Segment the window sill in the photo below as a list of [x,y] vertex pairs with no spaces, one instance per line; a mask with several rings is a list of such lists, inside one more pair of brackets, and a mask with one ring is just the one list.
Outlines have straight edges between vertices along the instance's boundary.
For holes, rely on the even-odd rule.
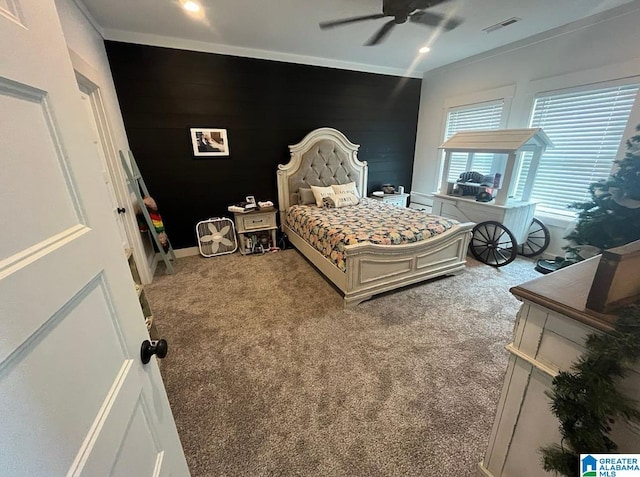
[[535,216],[541,220],[546,226],[556,227],[564,230],[565,229],[575,222],[576,218],[563,215],[555,214],[547,213],[549,212],[536,211]]

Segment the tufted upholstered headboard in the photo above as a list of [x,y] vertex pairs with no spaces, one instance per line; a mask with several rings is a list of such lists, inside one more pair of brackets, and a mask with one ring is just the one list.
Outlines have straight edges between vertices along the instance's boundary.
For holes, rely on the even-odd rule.
[[300,187],[321,186],[327,186],[333,184],[342,184],[354,181],[361,196],[365,196],[367,192],[368,167],[366,161],[359,161],[357,157],[359,146],[350,142],[343,133],[335,129],[326,127],[317,129],[307,134],[300,143],[289,146],[291,157],[289,163],[278,165],[277,178],[279,207],[281,218],[289,207],[297,203],[298,191]]

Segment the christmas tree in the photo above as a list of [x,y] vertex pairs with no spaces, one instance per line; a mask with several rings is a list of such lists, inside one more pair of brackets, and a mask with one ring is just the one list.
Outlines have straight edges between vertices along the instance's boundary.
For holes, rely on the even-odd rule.
[[[605,181],[592,183],[589,188],[591,199],[586,202],[573,204],[571,208],[578,209],[578,221],[575,229],[564,238],[573,244],[566,249],[570,252],[579,252],[580,245],[590,245],[602,250],[620,246],[640,239],[640,134],[636,134],[627,143],[627,152],[624,158],[616,162],[616,171]],[[640,132],[640,124],[635,130]]]

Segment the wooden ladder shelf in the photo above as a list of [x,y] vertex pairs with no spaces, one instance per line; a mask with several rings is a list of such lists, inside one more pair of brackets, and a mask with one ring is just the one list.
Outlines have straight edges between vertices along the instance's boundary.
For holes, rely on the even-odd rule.
[[154,241],[166,267],[167,273],[172,274],[175,272],[171,261],[176,259],[174,251],[169,240],[167,252],[165,252],[143,199],[150,196],[137,164],[131,151],[127,151],[127,156],[124,151],[120,150],[119,152],[122,164],[132,189],[136,196],[141,211],[144,217]]

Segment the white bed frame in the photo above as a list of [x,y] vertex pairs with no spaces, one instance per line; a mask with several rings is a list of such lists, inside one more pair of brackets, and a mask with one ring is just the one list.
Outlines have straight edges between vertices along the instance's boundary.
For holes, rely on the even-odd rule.
[[286,225],[286,210],[295,204],[299,188],[314,185],[324,186],[355,181],[361,196],[367,195],[368,164],[357,159],[357,151],[360,146],[350,142],[340,131],[330,128],[320,128],[309,133],[300,143],[290,146],[291,159],[288,164],[278,166],[277,179],[280,217],[282,229],[294,246],[309,260],[343,293],[345,307],[354,306],[374,295],[439,276],[457,274],[465,268],[467,250],[473,223],[460,224],[442,234],[424,241],[402,245],[380,245],[367,242],[345,246],[346,272],[341,270],[290,228]]

